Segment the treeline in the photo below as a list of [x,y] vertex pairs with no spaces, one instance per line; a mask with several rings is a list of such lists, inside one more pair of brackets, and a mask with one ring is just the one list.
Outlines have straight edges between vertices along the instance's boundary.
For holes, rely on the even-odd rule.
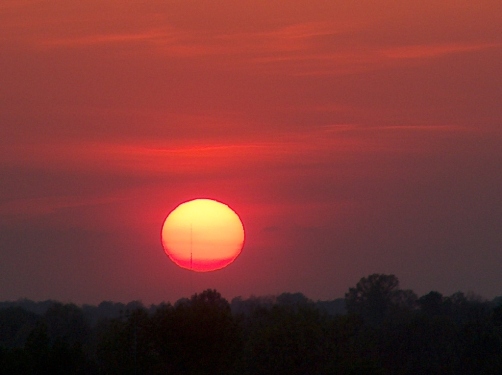
[[126,304],[104,302],[97,306],[64,304],[53,301],[35,302],[26,300],[0,303],[0,374],[302,374],[502,374],[502,296],[488,302],[476,296],[467,296],[460,292],[446,297],[435,291],[419,297],[413,291],[400,289],[398,279],[393,275],[374,274],[362,279],[339,300],[313,302],[301,294],[285,293],[277,297],[234,298],[230,303],[216,291],[210,289],[170,304],[146,307],[137,301]]

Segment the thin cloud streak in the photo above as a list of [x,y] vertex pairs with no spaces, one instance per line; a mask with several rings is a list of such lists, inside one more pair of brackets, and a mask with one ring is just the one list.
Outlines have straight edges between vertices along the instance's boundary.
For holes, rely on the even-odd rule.
[[80,196],[68,196],[46,197],[13,200],[6,202],[0,203],[0,215],[3,219],[16,220],[16,218],[21,218],[24,220],[31,218],[55,213],[62,210],[79,208],[87,206],[94,206],[105,205],[118,202],[125,199],[115,196],[104,197],[92,197],[84,198]]
[[428,45],[413,45],[397,47],[382,50],[381,53],[385,56],[392,59],[423,59],[436,58],[448,55],[462,53],[466,53],[490,49],[500,48],[502,44],[498,43],[461,44],[454,44]]
[[[2,164],[7,167],[17,166],[50,169],[106,170],[122,173],[156,174],[161,173],[210,173],[225,168],[247,168],[252,165],[268,163],[273,164],[288,164],[297,159],[304,164],[327,156],[375,153],[419,153],[427,150],[429,146],[412,141],[418,136],[422,137],[432,132],[445,134],[472,133],[471,129],[460,126],[393,126],[365,127],[348,124],[333,124],[306,131],[294,131],[277,135],[277,141],[236,142],[226,143],[203,143],[197,146],[193,145],[163,146],[161,141],[146,142],[142,145],[136,143],[77,142],[16,144],[5,146],[2,151]],[[405,149],[400,145],[409,138]]]

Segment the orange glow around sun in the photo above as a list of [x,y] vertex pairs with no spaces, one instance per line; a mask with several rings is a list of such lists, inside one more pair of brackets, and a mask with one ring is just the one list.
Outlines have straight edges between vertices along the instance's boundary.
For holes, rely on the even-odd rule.
[[167,216],[162,229],[162,242],[165,252],[174,263],[183,268],[200,272],[212,271],[223,268],[232,263],[241,252],[244,242],[244,228],[238,215],[226,205],[217,201],[208,199],[196,199],[179,205]]

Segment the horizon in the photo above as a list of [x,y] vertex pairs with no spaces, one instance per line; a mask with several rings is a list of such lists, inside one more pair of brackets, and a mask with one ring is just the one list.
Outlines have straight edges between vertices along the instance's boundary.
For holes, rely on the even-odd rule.
[[[131,303],[141,303],[145,308],[165,304],[174,304],[182,300],[185,300],[209,290],[219,291],[217,289],[207,288],[196,291],[188,295],[182,296],[175,300],[163,300],[146,303],[139,299],[124,301],[105,299],[94,303],[82,302],[78,303],[70,300],[61,300],[53,299],[35,300],[24,297],[21,297],[14,300],[1,300],[0,303],[14,303],[23,302],[44,303],[49,302],[67,304],[73,304],[79,307],[87,306],[96,307],[103,303],[123,304],[127,305]],[[309,301],[314,303],[321,302],[328,302],[340,300],[345,300],[345,295],[348,291],[341,296],[325,299],[315,299],[310,297],[299,291],[285,291],[275,294],[258,295],[254,294],[233,296],[229,298],[222,294],[221,297],[230,303],[236,299],[240,299],[244,301],[255,299],[270,299],[274,300],[283,295],[300,295],[304,297]],[[492,298],[488,298],[472,290],[466,291],[458,290],[449,295],[444,294],[436,290],[431,290],[422,294],[417,294],[417,298],[423,297],[430,293],[439,293],[445,298],[449,298],[457,293],[461,293],[470,301],[492,302],[502,298],[502,294],[496,295]],[[414,292],[411,288],[410,290]]]

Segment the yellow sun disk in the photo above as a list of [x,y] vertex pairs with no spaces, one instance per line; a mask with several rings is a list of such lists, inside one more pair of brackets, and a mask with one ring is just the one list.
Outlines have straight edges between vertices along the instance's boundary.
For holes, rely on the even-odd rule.
[[242,248],[244,240],[244,230],[238,215],[225,204],[210,199],[198,199],[180,205],[170,213],[165,222],[162,231],[162,242],[167,255],[179,266],[199,271],[208,271],[221,268],[232,262],[239,254]]

